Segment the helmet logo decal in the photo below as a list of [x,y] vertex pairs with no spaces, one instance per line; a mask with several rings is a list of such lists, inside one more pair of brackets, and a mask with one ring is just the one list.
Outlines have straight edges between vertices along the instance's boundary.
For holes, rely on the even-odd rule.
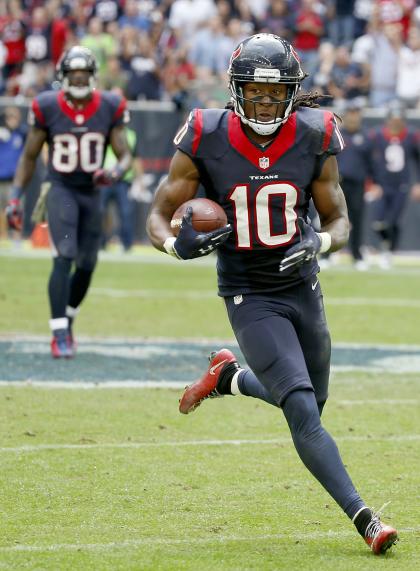
[[260,82],[264,81],[267,82],[280,81],[281,78],[279,69],[259,68],[255,68],[254,73],[254,82]]
[[243,46],[242,42],[234,51],[232,54],[230,59],[230,63],[231,63],[241,54]]
[[297,53],[293,47],[294,46],[290,46],[291,52],[292,54],[299,63],[300,63],[300,59]]
[[88,66],[87,60],[82,57],[73,57],[69,62],[69,68],[72,70],[85,70]]
[[270,159],[267,157],[260,157],[259,160],[259,166],[260,168],[265,170],[265,169],[269,168],[270,164]]

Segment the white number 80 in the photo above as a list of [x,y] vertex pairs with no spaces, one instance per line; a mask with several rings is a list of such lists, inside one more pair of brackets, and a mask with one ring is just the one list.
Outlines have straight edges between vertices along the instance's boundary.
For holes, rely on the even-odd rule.
[[85,172],[90,173],[95,171],[101,167],[103,161],[105,138],[103,134],[94,132],[89,132],[84,134],[78,139],[75,135],[68,133],[55,135],[53,139],[52,164],[55,170],[64,173],[70,173],[76,170],[80,162],[80,168]]

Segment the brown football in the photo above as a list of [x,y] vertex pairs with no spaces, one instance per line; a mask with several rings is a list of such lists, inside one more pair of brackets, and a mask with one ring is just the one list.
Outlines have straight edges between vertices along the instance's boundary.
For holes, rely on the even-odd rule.
[[170,225],[174,236],[178,235],[182,220],[188,206],[191,206],[193,210],[192,223],[194,229],[201,232],[209,232],[225,226],[227,223],[227,217],[225,212],[219,204],[209,199],[203,198],[196,198],[187,201],[179,206],[173,215]]

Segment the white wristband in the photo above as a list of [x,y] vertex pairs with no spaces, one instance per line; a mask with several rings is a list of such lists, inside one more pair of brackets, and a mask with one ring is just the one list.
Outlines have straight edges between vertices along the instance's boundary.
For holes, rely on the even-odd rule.
[[318,235],[321,241],[321,246],[319,252],[320,253],[325,253],[329,251],[331,247],[332,240],[331,235],[327,232],[320,232],[322,233],[318,233]]
[[165,241],[163,245],[164,250],[170,255],[171,255],[179,259],[179,256],[178,256],[174,247],[174,242],[175,244],[176,238],[174,237],[168,237]]

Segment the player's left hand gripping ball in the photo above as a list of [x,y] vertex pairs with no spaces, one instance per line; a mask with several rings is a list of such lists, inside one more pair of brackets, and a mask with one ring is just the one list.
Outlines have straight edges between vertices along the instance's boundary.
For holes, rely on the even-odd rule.
[[7,206],[5,210],[6,217],[9,228],[14,230],[21,231],[22,229],[23,213],[21,204],[20,200],[16,198],[9,201]]
[[289,268],[299,266],[308,261],[312,260],[321,249],[321,238],[315,231],[310,224],[306,223],[303,218],[299,217],[297,222],[301,240],[286,251],[285,256],[280,264],[279,270],[281,272]]
[[193,228],[192,221],[193,209],[188,207],[182,221],[181,227],[178,235],[173,245],[174,250],[178,257],[185,260],[200,257],[208,254],[223,243],[229,236],[232,231],[230,224],[211,232],[204,233],[198,232]]

